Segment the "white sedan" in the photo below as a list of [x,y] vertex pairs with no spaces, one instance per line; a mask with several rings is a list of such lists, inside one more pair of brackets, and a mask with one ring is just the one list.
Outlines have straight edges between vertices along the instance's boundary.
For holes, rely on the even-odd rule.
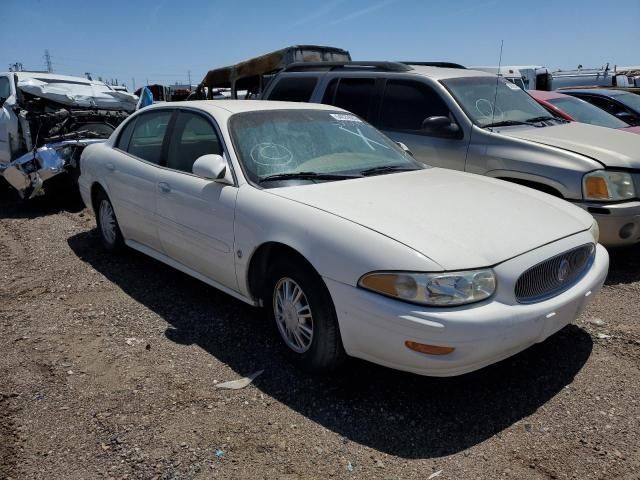
[[505,358],[543,340],[574,320],[602,285],[608,270],[608,253],[598,242],[598,228],[589,214],[567,202],[527,188],[494,179],[419,165],[406,151],[358,117],[334,107],[296,103],[253,101],[195,101],[150,106],[129,117],[105,143],[87,147],[81,159],[80,189],[86,205],[94,209],[101,241],[109,252],[126,245],[170,265],[268,313],[292,357],[308,370],[334,369],[347,355],[423,375],[448,376],[469,372]]

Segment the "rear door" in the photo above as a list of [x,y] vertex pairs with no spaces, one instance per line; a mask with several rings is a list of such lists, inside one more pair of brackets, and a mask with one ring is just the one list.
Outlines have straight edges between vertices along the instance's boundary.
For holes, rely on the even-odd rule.
[[437,91],[424,82],[408,79],[387,79],[385,86],[380,109],[379,128],[393,140],[407,145],[416,159],[428,165],[459,170],[464,170],[469,140],[464,134],[461,125],[459,135],[455,137],[428,131],[422,129],[422,123],[426,118],[434,116],[445,116],[458,123],[450,109]]
[[159,166],[163,160],[163,148],[166,133],[174,110],[159,110],[155,109],[137,115],[128,122],[121,132],[112,153],[101,166],[103,179],[105,178],[114,209],[125,238],[135,241],[161,252],[156,225],[156,189]]
[[183,265],[233,290],[237,290],[233,249],[234,239],[234,218],[238,187],[225,185],[194,175],[191,170],[196,159],[205,154],[219,154],[226,158],[226,153],[218,127],[209,116],[192,110],[181,110],[173,123],[167,149],[166,167],[159,169],[156,186],[159,237],[165,254]]

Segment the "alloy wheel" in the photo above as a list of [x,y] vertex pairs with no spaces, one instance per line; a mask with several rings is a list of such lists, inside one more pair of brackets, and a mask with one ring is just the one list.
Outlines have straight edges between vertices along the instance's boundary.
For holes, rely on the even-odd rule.
[[313,316],[309,302],[300,285],[290,278],[284,277],[279,280],[274,288],[273,297],[273,304],[274,314],[279,331],[287,346],[297,353],[305,353],[311,346],[313,339],[314,326],[313,321]]

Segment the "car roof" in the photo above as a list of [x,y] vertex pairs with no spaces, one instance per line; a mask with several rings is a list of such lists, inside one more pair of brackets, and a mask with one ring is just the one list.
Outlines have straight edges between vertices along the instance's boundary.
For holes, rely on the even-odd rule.
[[314,110],[337,111],[343,111],[341,108],[329,105],[311,103],[278,101],[260,100],[234,100],[230,99],[222,100],[217,100],[207,100],[185,101],[154,104],[146,108],[176,108],[185,107],[196,108],[213,113],[225,113],[229,116],[238,113],[257,111],[290,110]]
[[591,88],[591,89],[588,88],[584,89],[562,89],[562,92],[571,93],[577,93],[592,94],[604,96],[615,96],[620,95],[627,92],[617,90],[607,89]]
[[428,77],[437,80],[456,78],[477,77],[494,77],[497,75],[486,72],[468,69],[434,67],[430,66],[414,65],[409,64],[413,70],[401,73],[416,74]]
[[534,98],[542,100],[546,100],[558,98],[566,98],[570,96],[556,91],[529,90],[526,91]]

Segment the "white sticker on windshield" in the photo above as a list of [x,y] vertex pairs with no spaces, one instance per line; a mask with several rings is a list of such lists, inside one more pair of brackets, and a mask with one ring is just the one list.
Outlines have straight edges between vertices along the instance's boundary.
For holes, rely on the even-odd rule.
[[342,121],[346,121],[362,123],[362,119],[361,121],[357,116],[350,114],[330,114],[330,116],[337,120]]
[[520,88],[519,86],[509,81],[507,81],[505,82],[507,87],[513,90],[519,90]]

